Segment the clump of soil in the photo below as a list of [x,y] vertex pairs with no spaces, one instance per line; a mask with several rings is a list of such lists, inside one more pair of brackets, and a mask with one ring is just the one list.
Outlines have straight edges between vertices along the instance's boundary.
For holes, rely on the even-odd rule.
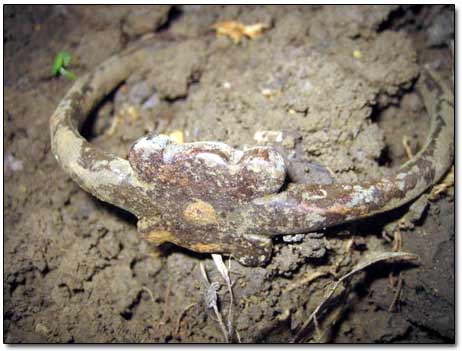
[[[223,336],[213,313],[205,304],[206,285],[199,268],[203,263],[211,281],[220,281],[219,306],[226,317],[230,302],[225,283],[208,255],[199,255],[168,244],[160,250],[152,248],[137,235],[135,217],[99,201],[83,191],[58,166],[51,154],[47,120],[72,82],[49,78],[49,67],[55,52],[65,49],[74,54],[74,70],[79,76],[141,37],[154,35],[155,57],[151,71],[135,73],[100,105],[82,132],[99,147],[125,157],[133,141],[149,132],[168,133],[180,129],[186,141],[217,140],[241,149],[257,144],[256,133],[263,131],[285,132],[298,137],[287,150],[329,172],[329,181],[348,182],[383,176],[407,159],[401,138],[407,136],[414,153],[422,145],[428,125],[420,98],[412,89],[422,63],[438,66],[451,78],[453,33],[440,23],[453,20],[453,7],[434,6],[193,6],[116,6],[5,6],[5,19],[4,212],[5,226],[4,317],[6,342],[223,342]],[[303,341],[364,342],[454,342],[454,204],[452,188],[429,205],[414,224],[400,229],[404,250],[420,256],[420,266],[381,265],[356,278],[344,289],[323,326],[325,335],[309,334]],[[372,252],[392,251],[394,245],[381,235],[407,212],[407,207],[377,218],[295,238],[276,238],[273,259],[267,267],[249,268],[232,261],[230,274],[234,284],[233,328],[243,342],[289,342],[327,292],[330,284]],[[210,30],[213,23],[229,19],[247,24],[262,22],[269,28],[257,39],[244,38],[239,44]]]

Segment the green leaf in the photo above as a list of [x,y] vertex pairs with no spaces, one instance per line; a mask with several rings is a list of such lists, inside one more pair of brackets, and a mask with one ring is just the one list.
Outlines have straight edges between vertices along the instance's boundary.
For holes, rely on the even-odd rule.
[[76,78],[75,74],[74,74],[71,72],[62,67],[60,69],[60,74],[62,74],[62,75],[70,80],[75,80]]
[[71,54],[68,52],[63,51],[59,53],[62,57],[63,67],[67,67],[70,63],[71,59]]
[[61,68],[62,68],[63,64],[63,59],[62,54],[61,56],[59,52],[55,57],[54,62],[53,60],[52,71],[52,75],[57,75]]
[[60,72],[62,75],[61,68],[67,67],[71,62],[72,57],[71,54],[66,51],[61,51],[57,53],[53,62],[53,65],[51,69],[51,74],[56,75]]
[[65,69],[70,63],[72,57],[70,53],[65,51],[61,51],[57,53],[53,62],[52,71],[52,75],[56,75],[60,74],[71,80],[75,80],[76,76],[71,72]]

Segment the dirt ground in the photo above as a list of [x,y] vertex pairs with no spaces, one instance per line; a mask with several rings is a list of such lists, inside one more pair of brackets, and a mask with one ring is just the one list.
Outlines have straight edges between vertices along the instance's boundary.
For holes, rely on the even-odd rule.
[[[94,143],[125,158],[132,142],[148,132],[167,133],[180,129],[186,141],[219,140],[241,149],[256,144],[256,131],[289,131],[300,136],[293,147],[301,158],[314,164],[313,181],[350,182],[383,176],[408,159],[402,138],[407,136],[411,153],[415,153],[424,142],[429,123],[420,98],[413,88],[421,65],[426,62],[443,72],[449,85],[453,85],[454,8],[439,6],[182,6],[6,6],[4,15],[4,343],[65,342],[218,343],[224,340],[215,316],[205,303],[206,285],[199,266],[202,261],[211,281],[221,282],[218,292],[220,313],[227,316],[231,299],[210,255],[199,255],[168,244],[160,250],[151,247],[137,235],[135,216],[101,202],[79,188],[59,166],[50,152],[49,117],[72,84],[68,79],[50,77],[51,64],[57,51],[66,50],[74,56],[71,69],[78,77],[142,37],[153,35],[158,54],[150,72],[137,72],[101,104],[82,133]],[[454,187],[420,206],[421,211],[408,211],[410,206],[367,220],[307,235],[299,242],[288,243],[277,237],[271,263],[265,267],[253,268],[231,261],[234,298],[232,325],[236,341],[248,342],[419,343],[451,343],[455,341],[454,294]],[[400,233],[403,250],[420,256],[417,264],[376,264],[344,285],[320,317],[317,331],[301,327],[337,279],[350,271],[355,264],[375,253],[396,250]],[[238,44],[226,36],[217,36],[210,26],[225,19],[268,27],[258,39],[243,38]],[[407,220],[398,230],[396,225],[404,215]]]

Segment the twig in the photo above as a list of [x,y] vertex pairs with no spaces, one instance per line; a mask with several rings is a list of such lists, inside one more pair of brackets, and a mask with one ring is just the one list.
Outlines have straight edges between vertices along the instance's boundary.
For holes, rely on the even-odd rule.
[[221,255],[217,254],[212,254],[213,259],[218,271],[219,271],[223,278],[228,288],[229,293],[230,297],[230,304],[228,310],[228,334],[231,339],[233,335],[233,328],[232,324],[233,316],[232,311],[233,313],[233,305],[234,303],[233,298],[232,285],[231,280],[229,276],[229,272],[231,268],[231,258],[228,262],[228,267],[226,267],[224,263]]
[[[153,294],[151,290],[145,286],[144,286],[140,289],[146,291],[148,293],[153,304],[154,306],[155,304],[155,300]],[[154,327],[154,320],[152,322]]]
[[322,334],[321,330],[320,329],[318,321],[316,315],[313,316],[313,321],[315,328],[315,330],[318,336],[318,338],[321,338]]
[[238,343],[241,343],[241,338],[239,333],[236,329],[236,335]]
[[400,271],[398,278],[398,283],[394,297],[388,309],[388,312],[392,312],[399,299],[402,289],[403,281],[402,274]]
[[[396,252],[401,250],[402,248],[402,236],[401,231],[398,227],[394,232],[394,235],[393,246],[392,250]],[[393,270],[391,270],[389,274],[388,283],[389,283],[391,288],[393,288],[395,286]],[[399,276],[401,280],[401,272]]]
[[180,314],[177,320],[177,324],[175,332],[175,334],[178,334],[180,329],[180,324],[182,319],[185,315],[188,310],[194,306],[198,304],[197,303],[193,303],[184,308],[184,309]]
[[[228,278],[227,284],[228,282],[228,288],[230,296],[230,303],[228,313],[228,331],[231,338],[232,338],[233,334],[233,324],[232,326],[233,318],[233,312],[234,300],[232,288],[233,284],[228,274]],[[228,273],[231,271],[231,256],[228,261]],[[239,338],[238,341],[240,343]]]
[[221,329],[225,339],[225,343],[229,343],[228,333],[225,326],[223,322],[222,316],[218,308],[218,297],[217,292],[221,285],[217,282],[210,283],[206,271],[201,261],[200,266],[202,274],[208,286],[206,292],[205,300],[207,308],[212,308],[217,318],[218,323]]
[[311,282],[316,279],[323,276],[330,275],[331,273],[329,272],[317,271],[310,274],[306,275],[301,279],[300,280],[295,282],[288,285],[284,292],[289,292]]
[[[231,271],[231,256],[228,262],[228,267],[226,267],[224,263],[221,255],[217,255],[213,254],[212,257],[218,270],[227,284],[228,290],[230,297],[230,301],[228,311],[228,316],[227,320],[228,328],[228,334],[230,339],[233,339],[234,332],[233,323],[233,314],[234,298],[232,289],[233,283],[230,278],[229,272]],[[237,341],[239,342],[240,336]]]
[[405,134],[402,138],[402,143],[405,150],[406,154],[409,160],[413,158],[413,153],[410,146],[409,139]]
[[394,233],[393,250],[393,251],[397,252],[401,250],[402,246],[402,236],[401,231],[400,229],[396,229]]
[[315,322],[314,321],[317,317],[317,315],[321,309],[330,299],[336,290],[339,285],[345,280],[356,273],[361,271],[366,268],[376,263],[386,260],[396,258],[411,260],[417,259],[419,257],[411,253],[400,252],[387,252],[378,254],[371,259],[365,261],[358,264],[348,273],[343,276],[336,282],[334,284],[326,296],[310,315],[308,319],[296,335],[290,342],[299,342],[302,335],[311,324],[313,322],[317,324],[317,319]]
[[151,290],[145,286],[144,285],[141,289],[147,292],[149,295],[153,303],[155,303],[155,300],[153,294]]
[[170,280],[168,280],[167,287],[164,300],[164,311],[162,319],[163,320],[159,323],[162,327],[164,331],[165,327],[165,326],[169,318],[168,313],[169,315],[169,299],[171,287],[171,283]]
[[433,187],[430,194],[429,199],[429,200],[433,201],[437,199],[439,194],[444,192],[449,188],[454,185],[454,165],[453,165],[449,172],[446,175],[441,182]]

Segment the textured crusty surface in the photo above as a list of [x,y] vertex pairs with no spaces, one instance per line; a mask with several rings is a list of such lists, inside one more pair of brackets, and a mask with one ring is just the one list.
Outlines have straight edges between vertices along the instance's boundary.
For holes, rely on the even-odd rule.
[[427,140],[421,151],[394,174],[381,179],[349,184],[289,184],[287,191],[278,192],[284,182],[285,170],[283,157],[269,147],[258,147],[242,152],[218,142],[198,142],[177,145],[166,137],[150,135],[136,142],[130,152],[128,161],[100,150],[83,139],[79,133],[79,124],[83,122],[92,107],[110,91],[133,72],[151,64],[149,47],[129,50],[113,57],[77,81],[55,111],[50,121],[53,152],[57,160],[79,185],[100,199],[134,213],[139,219],[139,230],[150,241],[156,244],[170,242],[200,252],[217,252],[234,254],[242,264],[255,265],[267,263],[271,254],[271,235],[304,233],[359,219],[396,208],[414,199],[441,178],[453,161],[454,106],[451,94],[430,71],[424,70],[419,80],[418,88],[424,98],[426,108],[431,117],[431,125]]

